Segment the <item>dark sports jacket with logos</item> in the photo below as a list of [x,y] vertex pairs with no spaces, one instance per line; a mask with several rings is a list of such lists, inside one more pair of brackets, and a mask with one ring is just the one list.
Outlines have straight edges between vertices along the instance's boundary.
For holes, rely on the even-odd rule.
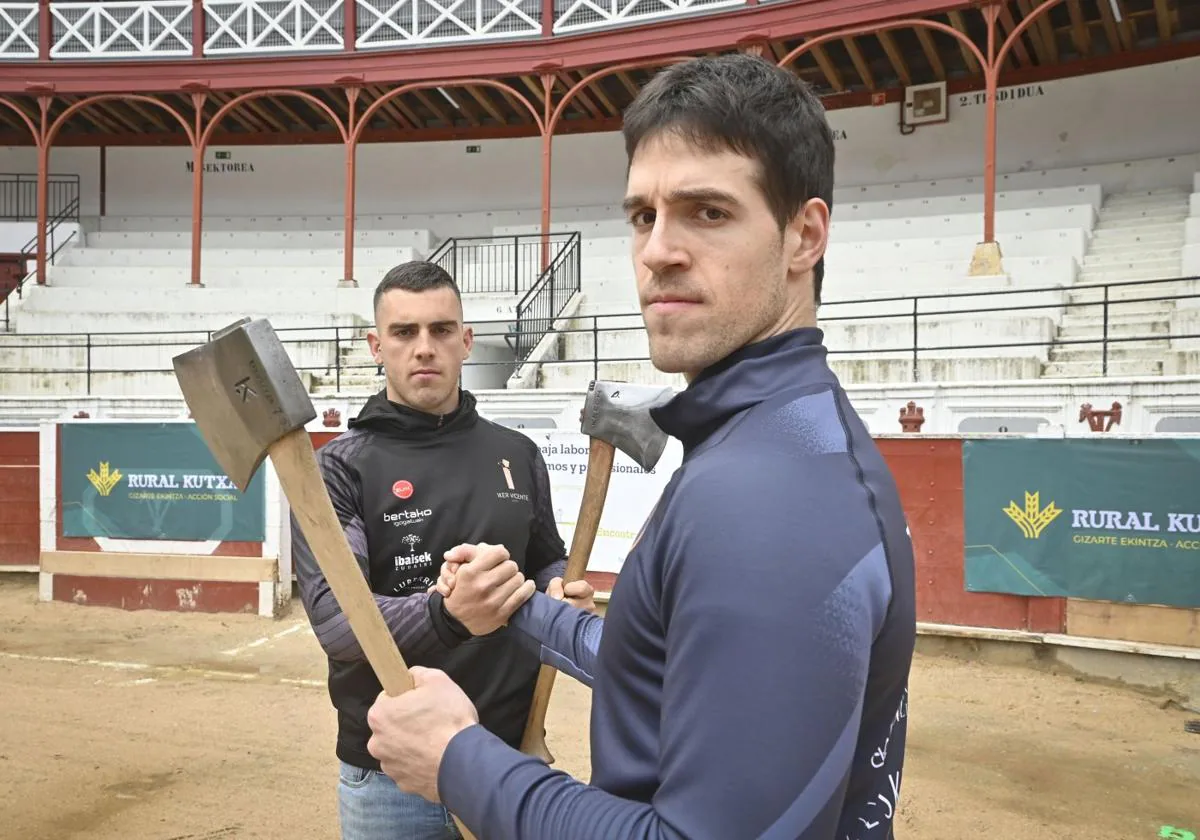
[[[479,417],[472,393],[461,391],[458,411],[443,417],[424,414],[388,401],[383,391],[371,397],[345,433],[323,445],[317,456],[333,506],[406,663],[443,669],[467,692],[479,710],[481,724],[507,743],[519,745],[540,663],[536,653],[522,647],[509,627],[476,639],[445,613],[440,595],[426,592],[437,579],[444,552],[461,543],[485,542],[504,545],[527,577],[536,579],[539,590],[564,572],[566,550],[555,523],[545,463],[535,443],[527,436]],[[293,517],[291,525],[293,560],[304,607],[329,663],[329,696],[338,713],[337,757],[357,767],[380,769],[366,748],[370,733],[365,717],[381,688]]]
[[890,840],[902,781],[907,723],[908,679],[916,632],[913,550],[896,486],[882,455],[827,364],[820,329],[800,329],[744,348],[702,375],[653,415],[661,427],[683,443],[684,457],[624,563],[603,619],[537,593],[509,621],[545,660],[593,687],[591,784],[584,784],[501,743],[477,725],[455,735],[442,759],[438,779],[441,801],[471,829],[492,840]]

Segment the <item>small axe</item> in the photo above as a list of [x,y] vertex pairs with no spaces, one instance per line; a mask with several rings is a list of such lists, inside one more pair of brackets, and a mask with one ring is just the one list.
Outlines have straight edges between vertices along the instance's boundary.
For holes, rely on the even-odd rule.
[[[563,579],[564,585],[583,577],[599,526],[607,494],[616,451],[620,450],[646,471],[652,470],[664,452],[668,437],[652,418],[649,410],[665,403],[675,395],[671,388],[597,380],[590,384],[581,415],[581,432],[589,437],[589,458],[584,489]],[[544,722],[557,670],[544,664],[540,669],[521,745],[521,752],[550,764],[554,760],[545,742]]]
[[[317,416],[314,405],[275,331],[266,319],[242,319],[213,334],[209,342],[173,358],[175,376],[201,435],[228,478],[243,492],[266,457],[270,457],[290,506],[337,601],[386,694],[393,697],[414,687],[411,675],[378,608],[368,584],[350,548],[325,487],[305,425]],[[473,837],[456,817],[461,834],[468,840]]]

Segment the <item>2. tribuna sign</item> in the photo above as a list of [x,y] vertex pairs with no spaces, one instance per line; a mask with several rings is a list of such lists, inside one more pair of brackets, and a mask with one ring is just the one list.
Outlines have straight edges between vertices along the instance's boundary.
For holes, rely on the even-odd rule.
[[964,579],[967,590],[1193,607],[1200,606],[1200,441],[1099,439],[1093,440],[988,440],[963,442],[965,557]]
[[167,540],[262,541],[265,537],[265,493],[261,475],[256,475],[244,495],[219,468],[193,423],[86,423],[61,426],[59,469],[63,517],[63,536]]

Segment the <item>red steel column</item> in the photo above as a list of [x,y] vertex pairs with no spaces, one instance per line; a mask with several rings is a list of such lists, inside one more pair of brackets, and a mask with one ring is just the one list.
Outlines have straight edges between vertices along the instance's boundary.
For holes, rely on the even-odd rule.
[[357,286],[354,275],[355,220],[356,210],[356,169],[357,123],[356,110],[360,87],[352,85],[346,88],[346,94],[348,101],[348,119],[345,143],[345,182],[344,205],[345,218],[344,233],[344,269],[340,286]]
[[191,273],[189,284],[194,287],[201,287],[202,218],[203,214],[203,169],[205,141],[202,122],[206,96],[205,92],[194,92],[191,97],[194,108],[193,177]]
[[997,117],[996,112],[999,69],[1002,59],[997,57],[995,41],[996,37],[997,21],[1000,11],[999,6],[993,4],[984,7],[982,11],[988,26],[988,45],[987,52],[988,60],[985,67],[986,97],[986,113],[984,160],[984,242],[995,242],[996,167],[997,143]]
[[40,136],[38,140],[38,167],[36,192],[37,214],[37,262],[36,281],[38,285],[45,285],[47,269],[48,209],[48,183],[50,148],[48,133],[48,113],[53,97],[44,95],[38,97],[40,113]]
[[550,257],[551,195],[552,161],[552,140],[554,126],[552,120],[552,92],[555,81],[555,74],[547,72],[541,75],[544,99],[544,118],[542,135],[541,200],[541,270],[545,271],[549,267]]
[[999,79],[1002,66],[1009,52],[1028,28],[1064,0],[1047,0],[1031,11],[1009,34],[997,51],[995,46],[998,17],[1003,8],[998,4],[987,5],[982,11],[988,24],[988,60],[985,68],[986,78],[986,116],[987,120],[985,140],[985,241],[994,242],[995,208],[997,105]]

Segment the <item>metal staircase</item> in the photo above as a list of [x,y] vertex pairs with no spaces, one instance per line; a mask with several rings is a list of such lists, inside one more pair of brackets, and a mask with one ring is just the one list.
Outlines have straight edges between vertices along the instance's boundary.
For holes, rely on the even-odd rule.
[[[463,295],[521,295],[515,307],[515,315],[503,337],[517,366],[524,362],[552,328],[556,318],[580,288],[582,247],[580,233],[552,233],[544,242],[540,234],[502,237],[454,237],[446,240],[427,258],[454,276]],[[383,386],[383,374],[371,356],[365,336],[370,325],[364,321],[363,326],[337,328],[331,337],[335,346],[333,367],[315,379],[313,391],[318,393],[375,391]],[[477,329],[477,340],[496,333]],[[541,271],[543,253],[548,261],[546,269]]]
[[[46,261],[48,265],[53,265],[57,255],[75,237],[75,231],[63,238],[59,232],[60,226],[67,223],[79,223],[80,202],[77,195],[69,200],[47,221],[46,241],[48,253]],[[28,271],[14,284],[0,289],[3,301],[2,324],[2,332],[12,332],[12,317],[10,299],[15,292],[17,298],[23,297],[23,286],[33,278],[36,272],[38,238],[36,234],[22,247],[20,254],[23,264],[27,266],[32,264],[34,268]]]

